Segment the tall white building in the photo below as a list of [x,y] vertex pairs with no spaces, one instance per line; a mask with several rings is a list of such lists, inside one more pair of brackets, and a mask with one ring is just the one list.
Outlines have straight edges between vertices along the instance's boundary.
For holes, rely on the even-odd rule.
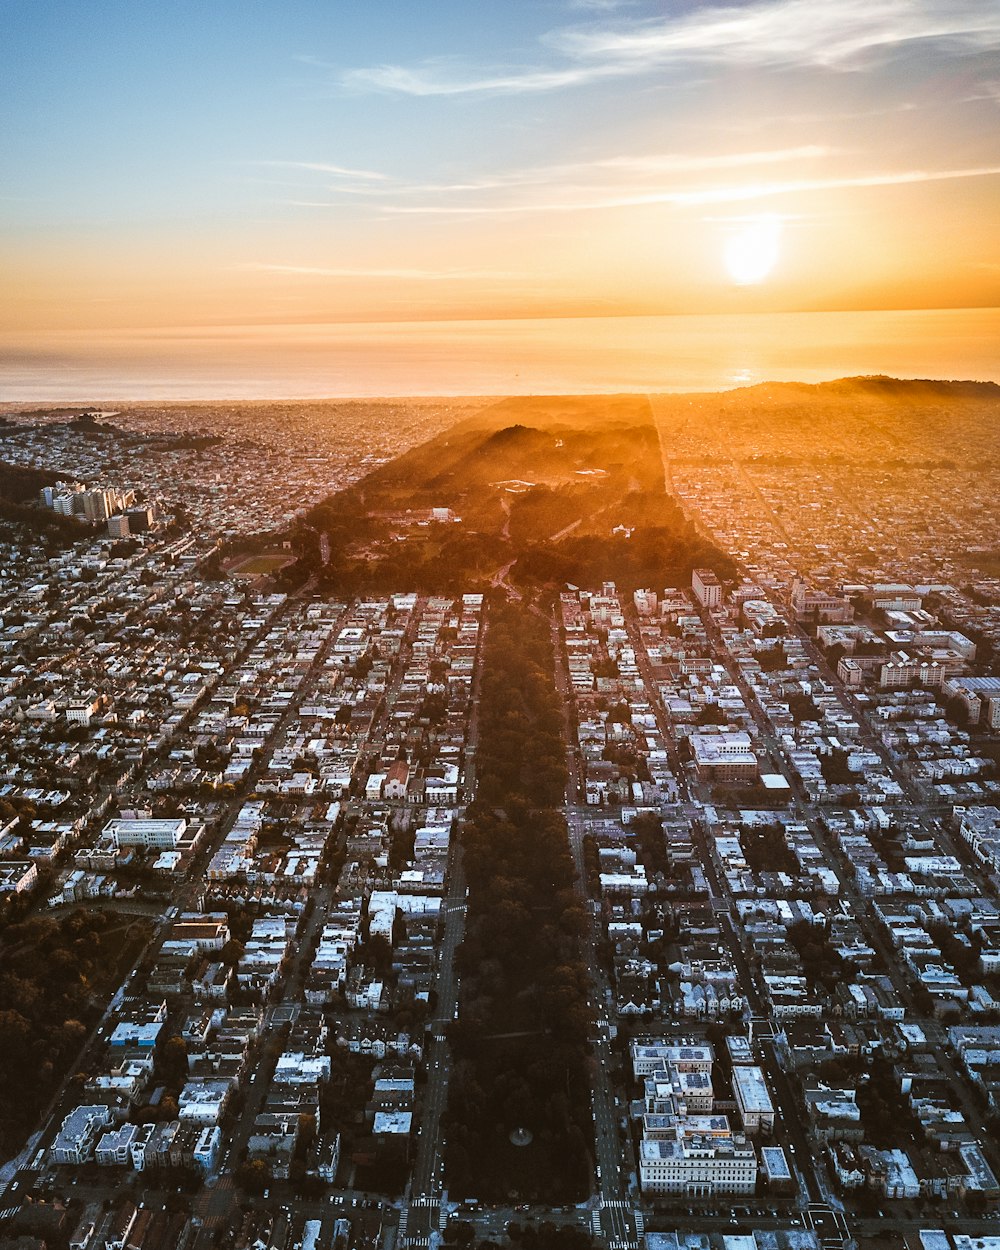
[[61,1127],[50,1148],[49,1160],[56,1165],[80,1165],[92,1157],[95,1145],[102,1129],[111,1124],[112,1118],[111,1108],[105,1105],[82,1105],[74,1109],[63,1121]]
[[722,605],[723,597],[722,586],[715,573],[707,569],[699,568],[692,571],[692,588],[700,603],[705,607],[711,609]]
[[641,616],[652,616],[657,612],[658,598],[656,592],[649,589],[638,589],[633,592],[633,599],[636,611]]

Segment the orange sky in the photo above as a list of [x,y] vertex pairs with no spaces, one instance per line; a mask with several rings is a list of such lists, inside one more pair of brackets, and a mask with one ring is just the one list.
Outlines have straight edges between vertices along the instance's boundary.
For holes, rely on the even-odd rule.
[[125,22],[81,1],[52,8],[14,0],[0,12],[3,185],[0,200],[1,329],[19,331],[478,317],[994,306],[1000,304],[1000,10],[989,0],[775,0],[730,5],[569,0],[335,6],[313,0],[258,6],[251,21],[237,0],[171,6],[133,0]]

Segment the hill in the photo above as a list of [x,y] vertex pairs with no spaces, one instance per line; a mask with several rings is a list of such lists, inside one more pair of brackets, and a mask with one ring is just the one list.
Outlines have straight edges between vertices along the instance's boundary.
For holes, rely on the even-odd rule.
[[[441,593],[507,583],[517,588],[554,587],[567,582],[589,586],[613,578],[625,589],[689,578],[692,567],[703,564],[731,577],[732,562],[688,525],[677,502],[665,492],[662,453],[648,402],[644,396],[512,398],[493,405],[374,471],[352,487],[315,505],[292,536],[300,558],[282,574],[286,586],[315,573],[323,587],[342,593],[405,587]],[[321,535],[329,545],[330,561],[321,567]]]
[[744,395],[749,397],[763,395],[770,398],[778,398],[785,394],[800,398],[812,395],[819,397],[841,397],[859,396],[904,402],[918,402],[935,399],[971,399],[994,400],[1000,399],[1000,384],[988,381],[924,379],[901,379],[883,375],[870,375],[843,378],[820,383],[766,382],[736,389],[727,393]]
[[0,499],[20,503],[37,499],[41,489],[52,484],[63,475],[56,471],[44,470],[0,461]]

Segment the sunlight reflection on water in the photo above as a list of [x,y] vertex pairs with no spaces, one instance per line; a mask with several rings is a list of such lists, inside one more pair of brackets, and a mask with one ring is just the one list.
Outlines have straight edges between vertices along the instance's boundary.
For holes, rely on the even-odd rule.
[[769,380],[817,381],[862,374],[1000,381],[1000,309],[887,312],[596,318],[187,328],[95,334],[6,335],[0,338],[0,399],[7,402],[154,399],[288,398],[718,390]]

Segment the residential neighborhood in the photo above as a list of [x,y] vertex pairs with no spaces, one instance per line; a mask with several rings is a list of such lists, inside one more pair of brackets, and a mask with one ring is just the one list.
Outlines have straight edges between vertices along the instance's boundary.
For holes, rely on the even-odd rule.
[[[89,941],[102,951],[36,1083],[10,1082],[0,1215],[22,1241],[89,1250],[184,1248],[430,1250],[468,1235],[489,1243],[523,1224],[570,1232],[619,1250],[815,1250],[875,1246],[886,1223],[914,1250],[986,1250],[1000,1207],[1000,687],[995,664],[1000,582],[962,577],[941,508],[927,513],[924,539],[874,565],[860,553],[877,536],[846,508],[806,503],[843,497],[836,470],[787,483],[780,513],[763,467],[747,491],[716,466],[664,461],[680,509],[722,548],[743,536],[735,579],[698,565],[673,585],[561,585],[527,599],[503,580],[443,594],[409,587],[333,595],[313,577],[283,584],[284,537],[252,556],[238,542],[289,519],[274,489],[228,475],[224,435],[107,414],[3,429],[4,456],[26,467],[66,465],[29,507],[55,529],[35,541],[16,520],[5,534],[0,661],[0,940],[23,995],[39,971],[68,975]],[[455,1090],[471,1088],[462,1030],[482,1026],[482,983],[501,979],[501,954],[472,963],[462,944],[488,885],[464,869],[469,823],[510,817],[478,801],[486,643],[503,598],[538,623],[552,664],[529,672],[558,705],[561,807],[574,896],[571,944],[585,967],[585,1016],[574,1017],[589,1064],[587,1182],[574,1203],[547,1203],[533,1192],[486,1199],[454,1179]],[[534,713],[525,703],[486,756],[515,758]],[[27,1035],[32,1004],[11,999],[4,1044]],[[385,447],[340,462],[334,484],[359,478]],[[444,506],[442,519],[400,510],[399,533],[463,518]],[[510,1149],[532,1149],[529,1126],[510,1133]],[[417,439],[433,412],[417,407],[410,433]],[[192,486],[205,493],[203,520],[192,516]],[[285,480],[291,498],[307,493],[306,478]]]

